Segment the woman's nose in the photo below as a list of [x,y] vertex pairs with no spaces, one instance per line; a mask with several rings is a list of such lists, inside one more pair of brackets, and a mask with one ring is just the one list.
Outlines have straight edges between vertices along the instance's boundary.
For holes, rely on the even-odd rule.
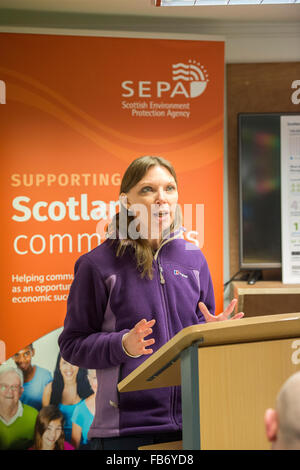
[[161,203],[166,201],[166,194],[163,188],[159,188],[157,192],[156,201],[156,203],[160,203],[161,205]]

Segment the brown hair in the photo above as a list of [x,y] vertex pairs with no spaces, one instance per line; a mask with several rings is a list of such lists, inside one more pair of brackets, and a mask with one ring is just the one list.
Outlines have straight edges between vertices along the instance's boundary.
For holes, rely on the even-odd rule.
[[[139,238],[135,240],[129,238],[128,229],[129,224],[134,221],[134,217],[121,203],[120,208],[120,212],[116,214],[115,219],[108,230],[110,231],[109,238],[113,234],[118,233],[117,257],[123,255],[127,247],[132,247],[134,248],[137,267],[143,278],[146,274],[152,280],[152,274],[153,252],[148,240],[147,239]],[[162,166],[166,168],[173,177],[177,186],[177,177],[174,169],[171,163],[167,160],[161,157],[155,156],[143,156],[134,160],[129,166],[125,172],[122,179],[119,194],[128,193],[145,175],[150,168],[154,166]],[[170,228],[172,230],[178,229],[181,224],[181,213],[178,205],[176,211],[175,220]],[[123,237],[120,221],[121,215],[123,211],[126,211],[126,228],[125,226],[126,235]],[[116,231],[111,227],[115,224]]]
[[65,436],[63,428],[64,424],[64,417],[60,410],[54,405],[49,405],[44,407],[40,410],[36,420],[35,426],[34,443],[34,450],[42,450],[42,437],[48,426],[51,421],[55,420],[60,419],[62,428],[61,434],[59,438],[55,444],[54,450],[64,450],[64,446]]

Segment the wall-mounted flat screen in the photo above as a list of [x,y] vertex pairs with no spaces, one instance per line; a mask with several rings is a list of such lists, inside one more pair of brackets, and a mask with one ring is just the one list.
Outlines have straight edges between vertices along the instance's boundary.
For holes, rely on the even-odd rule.
[[258,270],[281,267],[281,202],[280,179],[280,116],[285,114],[269,114],[265,113],[255,114],[240,113],[238,119],[239,161],[240,237],[240,269]]

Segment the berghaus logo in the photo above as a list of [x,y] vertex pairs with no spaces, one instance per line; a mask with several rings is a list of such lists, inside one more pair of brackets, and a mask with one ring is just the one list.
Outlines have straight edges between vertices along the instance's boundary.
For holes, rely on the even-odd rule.
[[174,270],[174,275],[183,277],[184,278],[188,278],[188,277],[187,275],[182,273],[178,270]]

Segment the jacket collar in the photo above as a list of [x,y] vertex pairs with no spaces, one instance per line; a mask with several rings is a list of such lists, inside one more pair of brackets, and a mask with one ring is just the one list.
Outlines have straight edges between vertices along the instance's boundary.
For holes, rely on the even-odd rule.
[[185,231],[183,227],[180,228],[172,233],[171,233],[169,237],[165,239],[163,239],[160,245],[154,255],[154,259],[157,260],[159,253],[162,247],[166,245],[168,243],[176,239],[181,238],[182,238],[182,233]]

